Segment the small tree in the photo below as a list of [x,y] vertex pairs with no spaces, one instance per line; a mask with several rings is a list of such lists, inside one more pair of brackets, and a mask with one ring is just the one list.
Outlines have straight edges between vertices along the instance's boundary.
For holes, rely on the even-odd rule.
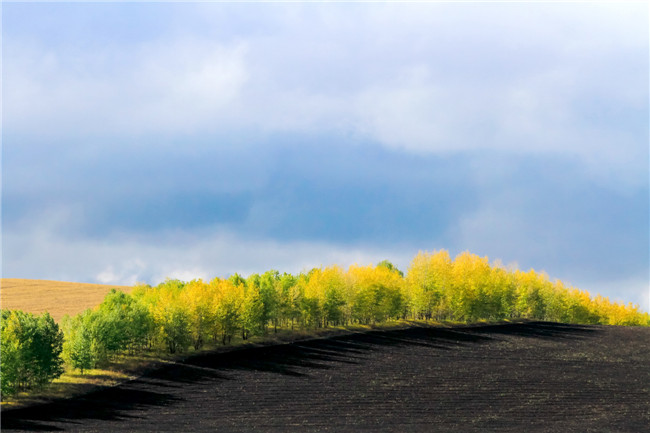
[[392,263],[388,260],[383,260],[377,264],[377,267],[382,267],[394,272],[396,272],[400,277],[404,277],[404,273],[400,270]]
[[115,352],[124,350],[128,348],[144,347],[150,339],[153,331],[153,318],[145,306],[137,299],[126,293],[112,289],[106,296],[100,305],[97,313],[103,323],[103,329],[105,333],[101,337],[109,351]]
[[65,341],[63,347],[63,355],[67,363],[72,367],[80,370],[82,374],[87,370],[95,367],[96,355],[92,350],[97,348],[93,346],[93,342],[91,324],[91,309],[84,312],[71,318],[68,316],[64,317],[63,326],[65,333]]
[[175,308],[173,307],[168,310],[168,313],[165,319],[161,324],[163,340],[168,349],[169,353],[183,352],[187,350],[191,343],[190,321],[187,312],[180,308]]
[[22,390],[40,387],[50,382],[61,375],[63,371],[63,362],[61,355],[63,340],[63,334],[48,312],[38,316],[17,310],[13,311],[4,310],[2,314],[1,335],[0,381],[2,393],[7,396]]
[[343,322],[344,314],[341,308],[345,305],[345,301],[343,297],[343,293],[341,289],[337,287],[328,287],[325,292],[325,300],[323,304],[323,310],[326,323],[337,325]]
[[242,282],[235,286],[228,280],[222,280],[215,278],[210,284],[216,288],[217,297],[215,304],[215,326],[213,333],[215,341],[220,337],[223,345],[225,345],[231,341],[236,332],[240,328],[241,322],[240,318],[241,312],[241,306],[244,296],[244,287]]
[[265,320],[264,315],[264,304],[258,288],[253,286],[247,288],[242,304],[241,311],[242,339],[247,340],[252,335],[261,335],[264,331]]

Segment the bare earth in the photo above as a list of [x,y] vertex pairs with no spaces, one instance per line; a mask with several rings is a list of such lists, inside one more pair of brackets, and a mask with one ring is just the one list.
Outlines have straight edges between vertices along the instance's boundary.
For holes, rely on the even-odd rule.
[[26,279],[10,279],[2,278],[0,282],[0,303],[3,309],[19,309],[23,311],[38,314],[48,311],[56,321],[60,322],[64,315],[75,315],[89,308],[93,308],[101,303],[107,293],[113,288],[129,293],[133,287],[109,285],[40,280]]
[[10,410],[2,412],[2,431],[30,431],[49,430],[107,432],[134,431],[317,432],[639,432],[650,431],[650,328],[587,326],[534,322],[530,323],[448,328],[422,326],[399,330],[368,332],[266,347],[250,348],[196,356],[154,371],[138,379],[113,388],[101,390],[82,397],[31,408]]

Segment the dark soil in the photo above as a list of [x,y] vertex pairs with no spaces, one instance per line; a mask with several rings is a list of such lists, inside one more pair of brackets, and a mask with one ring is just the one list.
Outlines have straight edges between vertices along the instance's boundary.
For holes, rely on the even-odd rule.
[[136,380],[73,399],[2,412],[2,431],[47,430],[109,432],[131,431],[180,432],[203,431],[296,431],[489,432],[650,432],[650,328],[583,326],[536,322],[532,323],[452,328],[422,327],[348,335],[269,347],[261,347],[198,356],[158,369]]

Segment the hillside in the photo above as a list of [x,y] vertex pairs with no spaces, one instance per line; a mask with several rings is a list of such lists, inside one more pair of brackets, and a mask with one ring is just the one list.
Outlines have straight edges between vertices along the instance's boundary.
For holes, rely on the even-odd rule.
[[179,431],[356,432],[360,431],[429,432],[561,432],[638,432],[647,430],[650,420],[649,328],[636,327],[593,326],[534,322],[514,324],[452,327],[419,326],[406,329],[360,333],[270,346],[199,355],[171,364],[132,381],[77,398],[2,413],[2,431]]
[[2,278],[0,282],[0,302],[3,309],[17,309],[36,314],[48,311],[58,323],[65,314],[73,315],[100,304],[109,291],[114,288],[130,293],[133,287],[97,284],[28,279],[16,279]]

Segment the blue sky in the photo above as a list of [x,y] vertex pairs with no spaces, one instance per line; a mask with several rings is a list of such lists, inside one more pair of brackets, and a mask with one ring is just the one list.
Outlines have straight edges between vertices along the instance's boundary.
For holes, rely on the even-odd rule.
[[2,274],[6,277],[130,284],[139,281],[155,284],[167,277],[200,278],[276,270],[295,272],[327,264],[370,264],[387,258],[405,270],[418,250],[448,249],[453,256],[465,250],[526,269],[545,270],[551,278],[648,309],[649,297],[648,5],[643,3],[242,3],[3,3]]

